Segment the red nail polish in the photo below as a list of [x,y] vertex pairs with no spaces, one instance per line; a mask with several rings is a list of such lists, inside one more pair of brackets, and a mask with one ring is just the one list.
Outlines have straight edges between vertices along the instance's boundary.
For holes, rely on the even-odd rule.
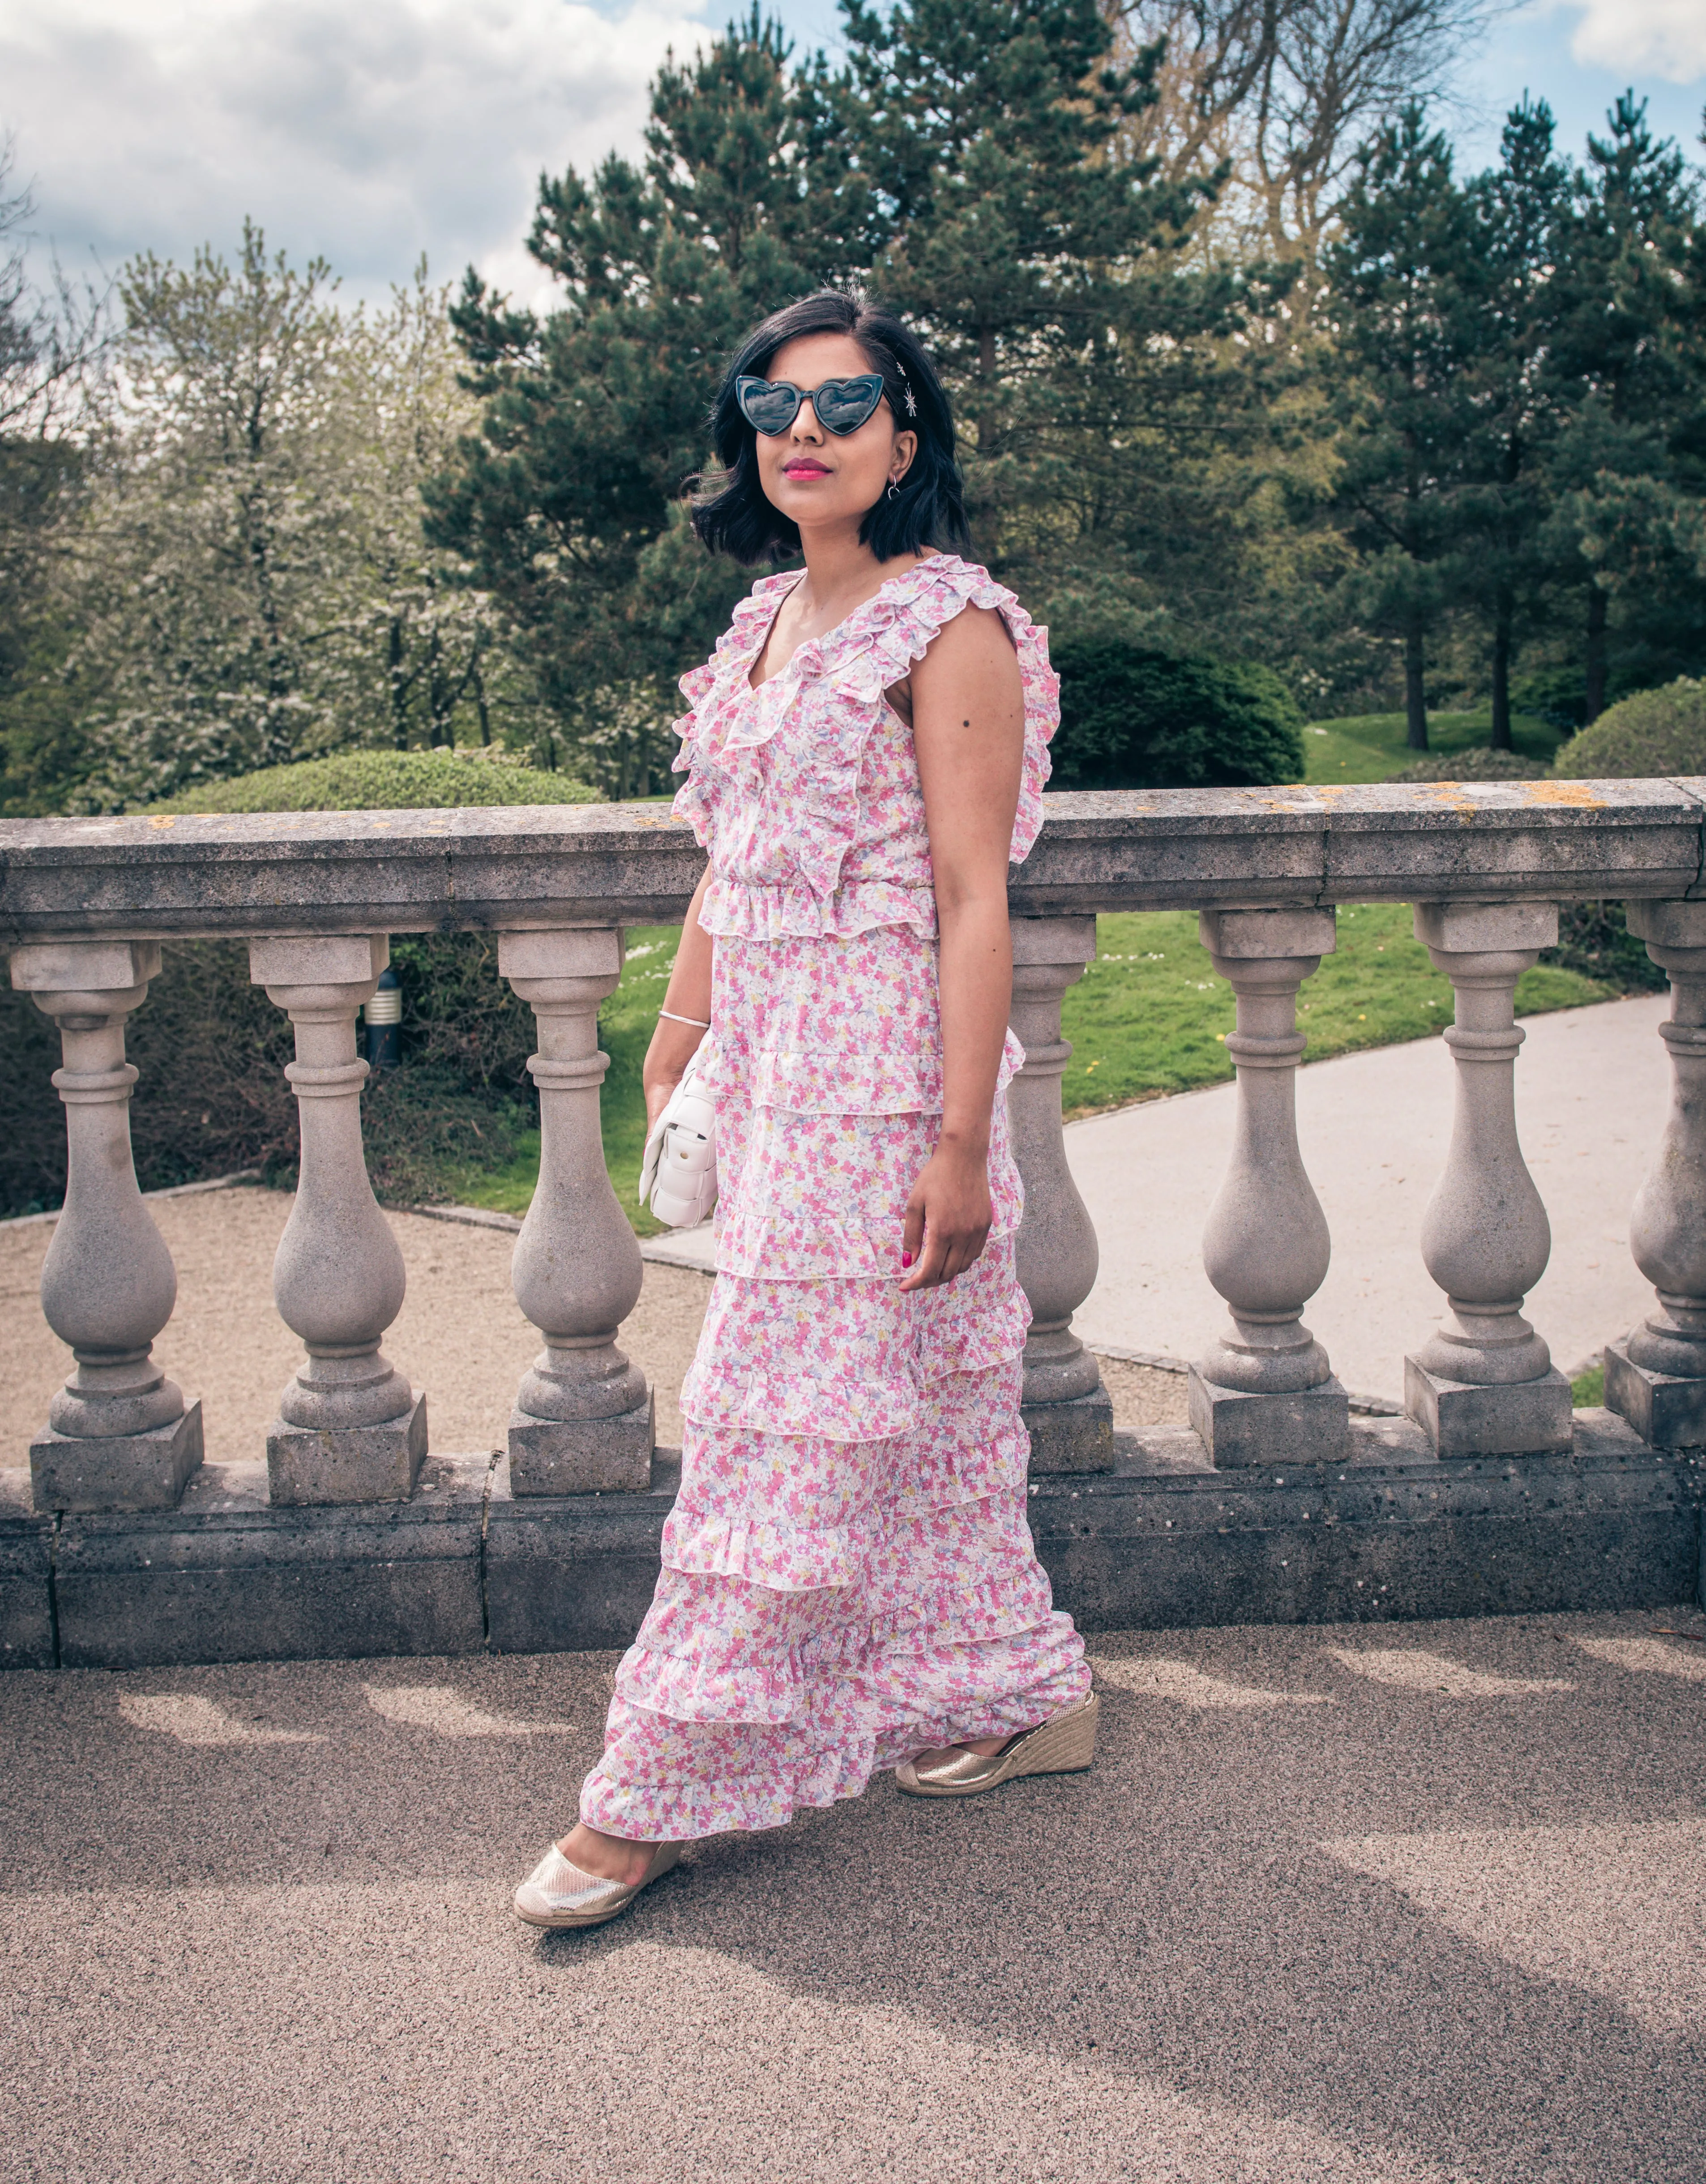
[[909,1268],[913,1262],[913,1255],[909,1251],[903,1251],[901,1262],[903,1268]]

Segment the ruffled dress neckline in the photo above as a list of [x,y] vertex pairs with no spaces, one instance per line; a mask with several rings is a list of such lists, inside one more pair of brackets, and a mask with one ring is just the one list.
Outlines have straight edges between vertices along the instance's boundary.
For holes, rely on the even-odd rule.
[[1009,855],[1020,861],[1040,830],[1048,742],[1059,721],[1058,682],[1048,663],[1045,638],[1012,593],[978,566],[939,553],[894,574],[831,630],[802,642],[782,668],[753,688],[749,677],[799,571],[762,577],[738,605],[711,661],[681,679],[692,710],[675,725],[682,742],[675,768],[688,775],[673,807],[711,852],[714,873],[701,917],[709,931],[745,938],[854,934],[887,923],[935,933],[935,905],[924,810],[910,732],[885,694],[923,657],[940,630],[970,604],[1000,612],[1016,649],[1025,694],[1025,747],[1020,795]]

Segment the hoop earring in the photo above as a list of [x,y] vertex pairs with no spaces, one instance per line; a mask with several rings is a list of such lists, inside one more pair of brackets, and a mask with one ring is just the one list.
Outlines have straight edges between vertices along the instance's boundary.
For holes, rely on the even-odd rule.
[[886,497],[888,501],[892,502],[899,499],[899,488],[897,482],[891,480],[888,485]]

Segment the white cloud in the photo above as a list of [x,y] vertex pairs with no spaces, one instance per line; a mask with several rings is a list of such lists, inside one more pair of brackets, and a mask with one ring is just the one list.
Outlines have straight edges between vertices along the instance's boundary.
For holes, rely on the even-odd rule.
[[1671,82],[1687,85],[1706,74],[1706,8],[1702,0],[1585,0],[1570,43],[1575,60],[1632,75],[1651,72]]
[[470,258],[524,294],[541,276],[521,251],[540,170],[588,169],[610,148],[637,149],[648,80],[669,45],[687,53],[708,34],[697,0],[614,0],[608,14],[571,0],[0,0],[0,121],[17,133],[19,175],[34,181],[40,228],[73,263],[92,248],[110,269],[138,248],[184,258],[203,240],[230,252],[247,213],[297,259],[323,253],[358,292],[405,278],[424,248],[438,277],[456,275]]

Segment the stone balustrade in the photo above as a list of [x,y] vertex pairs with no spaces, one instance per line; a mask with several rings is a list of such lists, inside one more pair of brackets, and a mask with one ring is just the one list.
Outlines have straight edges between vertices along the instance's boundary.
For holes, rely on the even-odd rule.
[[[1061,1135],[1062,997],[1093,956],[1098,911],[1189,907],[1236,1000],[1235,1127],[1203,1243],[1205,1268],[1230,1313],[1190,1369],[1189,1405],[1203,1469],[1220,1478],[1355,1459],[1347,1396],[1303,1316],[1327,1271],[1331,1240],[1299,1152],[1293,1101],[1298,989],[1334,947],[1336,905],[1401,900],[1455,994],[1456,1112],[1448,1159],[1416,1245],[1447,1302],[1439,1329],[1406,1360],[1406,1411],[1438,1464],[1559,1459],[1575,1444],[1569,1388],[1522,1308],[1548,1262],[1549,1227],[1519,1143],[1512,1089],[1522,1035],[1511,1014],[1516,978],[1555,937],[1560,901],[1619,899],[1671,982],[1675,1105],[1631,1223],[1632,1249],[1656,1303],[1638,1329],[1607,1329],[1607,1401],[1651,1451],[1706,1443],[1706,781],[1087,794],[1053,797],[1036,850],[1014,878],[1014,1025],[1030,1058],[1009,1095],[1027,1203],[1017,1260],[1034,1315],[1025,1370],[1034,1478],[1091,1482],[1122,1468],[1107,1391],[1071,1324],[1097,1274],[1095,1224],[1069,1177]],[[274,1271],[278,1311],[304,1346],[264,1451],[275,1509],[410,1503],[426,1456],[431,1357],[387,1361],[380,1346],[403,1301],[403,1266],[363,1163],[354,1022],[399,931],[495,929],[501,973],[536,1011],[542,1146],[539,1185],[514,1251],[515,1296],[544,1346],[520,1383],[508,1431],[514,1498],[655,1495],[652,1394],[615,1340],[640,1291],[641,1261],[601,1156],[597,1007],[620,976],[622,925],[680,919],[702,868],[691,834],[656,805],[414,812],[0,822],[0,932],[14,981],[60,1025],[70,1166],[67,1196],[42,1277],[42,1307],[76,1364],[31,1446],[33,1502],[43,1513],[170,1511],[201,1461],[201,1420],[152,1356],[169,1337],[175,1274],[137,1189],[129,1148],[125,1021],[144,1003],[162,939],[247,938],[253,976],[294,1024],[301,1182]]]

